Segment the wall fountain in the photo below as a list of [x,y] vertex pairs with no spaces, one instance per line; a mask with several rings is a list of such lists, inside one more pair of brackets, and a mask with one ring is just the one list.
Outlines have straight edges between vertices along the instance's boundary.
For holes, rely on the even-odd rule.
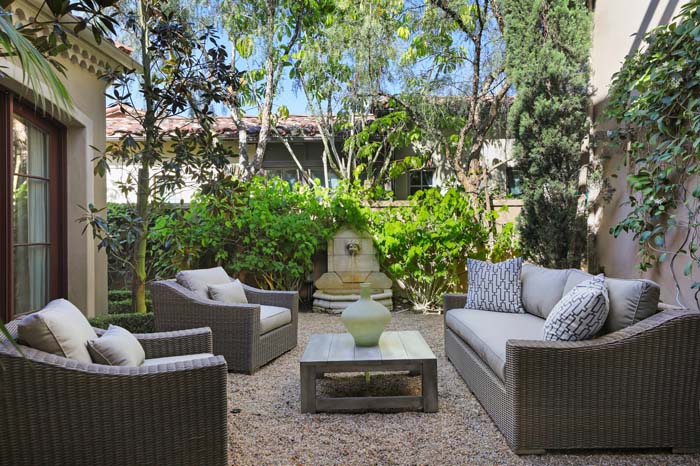
[[386,306],[390,311],[393,307],[392,296],[392,282],[384,273],[380,272],[379,264],[371,235],[365,232],[358,233],[348,226],[340,229],[328,243],[328,272],[324,274],[314,283],[317,289],[314,295],[313,307],[315,311],[334,313],[341,313],[346,307],[360,298],[360,283],[370,283],[372,299]]

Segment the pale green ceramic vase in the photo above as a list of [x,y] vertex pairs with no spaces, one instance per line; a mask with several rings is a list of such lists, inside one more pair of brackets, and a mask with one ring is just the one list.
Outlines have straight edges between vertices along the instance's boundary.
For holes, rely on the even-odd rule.
[[359,300],[347,307],[343,312],[341,318],[343,323],[349,332],[353,337],[357,346],[366,347],[378,345],[380,337],[391,318],[391,314],[387,308],[381,304],[373,300],[371,296],[371,283],[362,283],[360,286],[361,291]]

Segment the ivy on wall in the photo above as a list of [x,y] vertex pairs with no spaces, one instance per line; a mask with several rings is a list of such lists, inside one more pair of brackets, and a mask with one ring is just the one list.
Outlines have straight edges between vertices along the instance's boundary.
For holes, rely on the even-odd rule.
[[[672,24],[657,27],[645,36],[646,47],[628,56],[619,72],[614,75],[607,114],[619,123],[619,129],[612,132],[613,140],[627,150],[629,173],[627,178],[630,188],[629,205],[631,209],[624,219],[610,229],[615,238],[624,232],[631,233],[640,245],[639,268],[645,270],[660,262],[669,261],[676,284],[678,303],[684,305],[679,273],[689,277],[700,267],[700,139],[700,0],[694,0],[684,5]],[[700,283],[693,279],[691,288],[695,305],[700,307]]]

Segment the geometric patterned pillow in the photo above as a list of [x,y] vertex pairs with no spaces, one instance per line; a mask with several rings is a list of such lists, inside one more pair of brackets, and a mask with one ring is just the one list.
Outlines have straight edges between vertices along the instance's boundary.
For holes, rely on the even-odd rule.
[[490,311],[512,313],[525,313],[521,298],[521,276],[522,258],[516,258],[497,263],[491,263],[473,259],[467,259],[468,275],[469,283],[465,308]]
[[603,273],[592,278],[574,287],[557,303],[545,321],[543,332],[543,339],[549,341],[580,341],[595,337],[604,325],[609,312],[609,302],[608,293]]

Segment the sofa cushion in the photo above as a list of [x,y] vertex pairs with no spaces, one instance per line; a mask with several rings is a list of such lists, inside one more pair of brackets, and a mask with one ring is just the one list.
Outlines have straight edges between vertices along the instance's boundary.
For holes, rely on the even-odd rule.
[[243,286],[239,279],[221,284],[208,284],[208,292],[211,299],[230,304],[247,304],[248,302]]
[[222,267],[214,267],[216,268],[204,269],[186,270],[178,272],[176,276],[177,283],[195,293],[203,298],[209,298],[208,290],[208,286],[227,283],[231,281],[231,279]]
[[600,274],[575,286],[559,301],[546,319],[543,330],[543,339],[549,341],[581,341],[595,337],[604,325],[609,311],[608,293],[604,276]]
[[455,333],[470,346],[501,380],[505,380],[506,346],[507,341],[512,339],[523,340],[542,340],[544,320],[531,314],[500,313],[487,311],[468,309],[453,309],[446,312],[445,325]]
[[260,334],[262,335],[285,325],[291,323],[291,310],[286,308],[266,305],[260,305]]
[[522,301],[525,311],[541,318],[546,319],[554,307],[561,299],[563,295],[569,271],[563,270],[546,268],[530,264],[523,264],[521,273],[522,289]]
[[107,331],[98,338],[88,342],[88,349],[92,358],[92,361],[98,364],[114,366],[139,366],[145,361],[145,352],[141,344],[130,332],[123,328],[115,325],[110,325]]
[[215,355],[208,353],[197,353],[199,354],[181,355],[149,359],[145,359],[142,365],[145,366],[156,366],[154,365],[173,363],[186,362],[198,359],[202,359],[212,357]]
[[[610,306],[608,317],[602,331],[606,334],[628,327],[657,313],[659,304],[660,288],[658,284],[652,281],[644,279],[623,279],[606,277],[605,281],[607,286]],[[570,271],[564,291],[565,293],[581,282],[591,278],[590,274],[574,269]]]
[[18,323],[18,337],[20,342],[37,350],[53,354],[86,363],[93,363],[86,344],[91,340],[97,339],[96,333],[84,315],[71,303],[64,299],[58,299],[50,302],[41,310],[22,318]]
[[521,298],[521,281],[520,277],[522,262],[522,258],[516,258],[497,263],[491,263],[473,259],[467,259],[468,275],[468,287],[465,308],[508,313],[524,313]]

